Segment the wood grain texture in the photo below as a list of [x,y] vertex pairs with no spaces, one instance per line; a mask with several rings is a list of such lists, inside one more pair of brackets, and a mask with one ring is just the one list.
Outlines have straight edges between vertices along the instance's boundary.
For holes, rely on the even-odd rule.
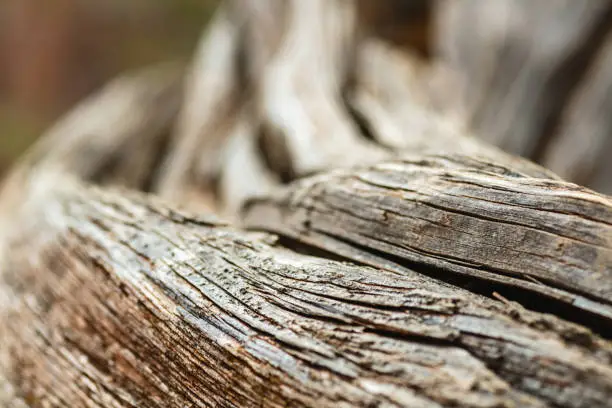
[[446,98],[452,110],[459,110],[470,128],[480,137],[511,153],[529,158],[542,164],[572,181],[581,183],[609,194],[612,190],[612,171],[606,164],[610,151],[610,126],[606,108],[612,74],[606,61],[610,52],[610,29],[612,22],[612,3],[607,0],[570,1],[520,0],[488,1],[487,0],[438,1],[436,9],[434,46],[439,62],[452,71],[457,82],[457,96]]
[[[384,257],[391,255],[404,262],[429,265],[446,271],[501,283],[548,296],[579,309],[597,314],[602,320],[597,328],[610,334],[612,287],[612,205],[610,198],[566,182],[529,177],[506,167],[473,156],[451,155],[423,155],[348,172],[341,172],[308,179],[268,200],[253,201],[246,211],[246,224],[284,234],[360,261],[359,253],[378,252]],[[380,265],[374,258],[369,263]]]
[[[357,31],[355,1],[231,0],[221,9],[197,52],[182,95],[179,76],[153,71],[121,79],[86,101],[49,133],[5,180],[0,191],[0,406],[69,407],[608,407],[612,397],[612,199],[567,182],[546,169],[481,142],[433,102],[423,63]],[[227,215],[236,225],[202,213],[207,206]],[[585,106],[600,98],[584,98]]]
[[[611,345],[583,328],[510,304],[493,301],[410,271],[401,274],[303,255],[278,247],[273,236],[238,231],[215,220],[183,214],[151,199],[127,193],[117,194],[66,182],[46,199],[53,206],[41,206],[36,231],[26,230],[10,242],[15,251],[3,273],[1,335],[3,339],[3,366],[25,401],[33,405],[174,406],[433,406],[543,406],[548,403],[564,406],[606,406],[612,393]],[[40,249],[34,254],[23,250],[22,238]]]

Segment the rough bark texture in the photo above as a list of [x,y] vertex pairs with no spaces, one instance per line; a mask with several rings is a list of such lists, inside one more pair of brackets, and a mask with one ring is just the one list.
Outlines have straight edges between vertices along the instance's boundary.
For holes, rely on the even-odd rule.
[[[607,407],[612,399],[612,199],[566,181],[542,167],[475,140],[457,120],[435,107],[422,63],[377,40],[358,35],[356,4],[347,0],[235,1],[226,3],[205,37],[180,91],[178,78],[163,68],[122,78],[88,100],[53,129],[5,180],[0,193],[0,406],[182,407],[354,407]],[[201,213],[213,208],[234,220],[234,225]]]
[[[202,406],[218,404],[242,406],[284,406],[290,404],[311,406],[396,405],[539,406],[538,400],[568,406],[605,406],[612,391],[611,346],[587,330],[539,313],[526,311],[517,304],[497,302],[407,270],[397,273],[301,255],[275,246],[273,237],[241,232],[207,219],[185,215],[142,197],[109,193],[68,183],[47,198],[56,205],[41,209],[43,234],[25,230],[24,236],[39,249],[36,255],[17,252],[3,277],[3,308],[11,321],[29,321],[29,325],[10,325],[4,346],[13,364],[11,382],[28,391],[25,400],[77,406],[88,400],[110,406]],[[58,376],[54,369],[73,377]]]
[[[391,255],[398,262],[435,267],[428,274],[444,279],[444,272],[451,272],[535,293],[597,315],[594,329],[610,336],[612,331],[612,200],[567,182],[528,177],[510,168],[468,156],[431,155],[378,164],[374,167],[318,176],[291,187],[276,198],[255,201],[247,208],[246,223],[254,227],[270,229],[353,259],[384,268],[386,261],[367,256],[372,253]],[[534,294],[519,294],[535,308],[545,311],[556,310],[544,299],[527,299]],[[588,321],[589,314],[568,309],[566,318]],[[556,313],[564,313],[560,306]]]

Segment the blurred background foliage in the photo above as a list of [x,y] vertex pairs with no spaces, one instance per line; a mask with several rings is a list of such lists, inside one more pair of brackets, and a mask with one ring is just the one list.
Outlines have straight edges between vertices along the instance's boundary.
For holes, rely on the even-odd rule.
[[31,144],[34,139],[59,116],[85,96],[122,71],[162,61],[173,60],[186,61],[190,56],[202,30],[219,2],[214,0],[0,0],[0,173]]

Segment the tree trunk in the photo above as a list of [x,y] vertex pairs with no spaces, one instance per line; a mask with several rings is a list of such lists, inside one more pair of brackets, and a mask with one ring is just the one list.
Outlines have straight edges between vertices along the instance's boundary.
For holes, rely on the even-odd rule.
[[[514,406],[607,407],[612,398],[612,198],[569,183],[540,166],[502,152],[475,139],[451,117],[434,109],[423,79],[429,76],[422,62],[358,31],[356,4],[346,0],[238,0],[226,2],[206,34],[184,79],[174,67],[160,67],[116,80],[60,121],[6,178],[0,194],[0,404],[8,406],[201,407],[333,407],[510,407]],[[215,210],[231,223],[209,214]]]

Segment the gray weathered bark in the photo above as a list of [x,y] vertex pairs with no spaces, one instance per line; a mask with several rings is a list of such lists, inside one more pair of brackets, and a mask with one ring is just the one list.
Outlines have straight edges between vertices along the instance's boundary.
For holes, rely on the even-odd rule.
[[[346,0],[236,2],[228,3],[210,29],[180,90],[178,76],[162,68],[121,79],[84,103],[53,129],[5,180],[0,193],[0,404],[11,406],[182,407],[186,406],[423,407],[457,406],[474,407],[530,406],[607,407],[612,399],[612,199],[561,179],[538,165],[507,154],[474,139],[456,121],[431,107],[418,63],[377,40],[357,35],[355,5]],[[215,209],[233,220],[233,225],[203,213]]]

